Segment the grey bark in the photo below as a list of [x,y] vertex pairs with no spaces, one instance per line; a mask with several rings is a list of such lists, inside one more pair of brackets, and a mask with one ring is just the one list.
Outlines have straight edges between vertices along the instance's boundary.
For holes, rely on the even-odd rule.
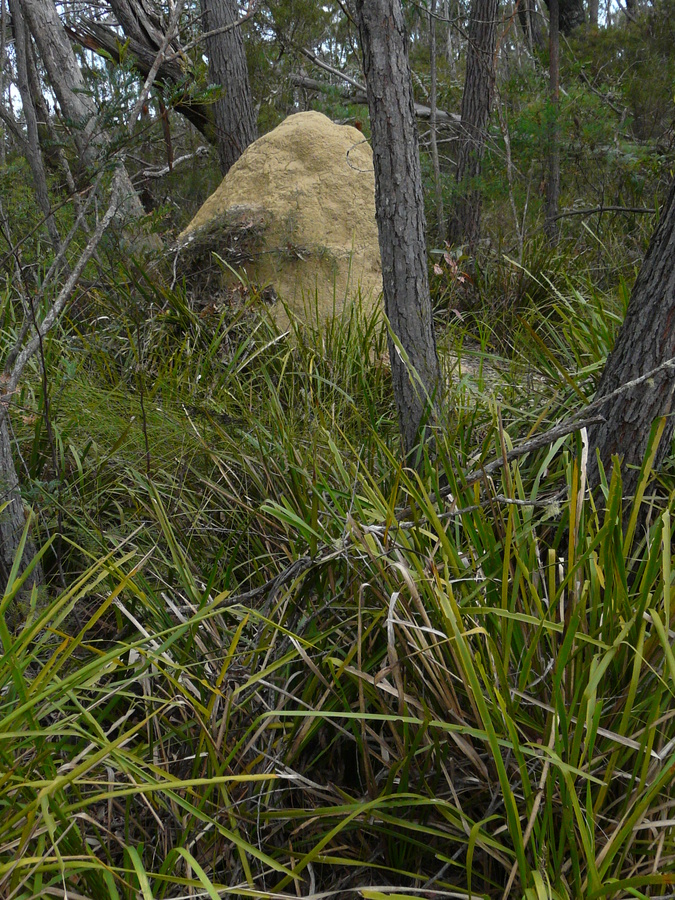
[[52,0],[21,0],[22,7],[30,31],[36,44],[62,111],[74,131],[74,138],[81,157],[88,163],[94,163],[97,156],[97,150],[104,138],[97,130],[97,113],[94,102],[89,95],[81,70],[76,60],[55,6]]
[[[30,91],[35,105],[42,151],[44,159],[53,159],[56,167],[60,170],[65,184],[72,200],[75,212],[79,217],[80,209],[80,203],[74,178],[64,149],[54,127],[50,113],[41,90],[32,42],[28,40],[27,49],[27,59]],[[86,222],[82,227],[87,231]]]
[[549,34],[549,110],[548,133],[548,174],[546,186],[546,209],[544,229],[548,241],[553,245],[557,243],[559,232],[558,216],[560,185],[560,155],[558,117],[559,111],[559,0],[549,0],[550,21]]
[[469,34],[465,81],[461,109],[461,126],[456,178],[459,189],[452,220],[451,237],[454,243],[466,242],[472,248],[479,241],[482,198],[480,189],[476,185],[476,180],[480,177],[495,83],[495,54],[499,0],[472,0],[469,27]]
[[431,114],[429,123],[430,129],[430,140],[432,161],[434,177],[435,199],[438,239],[441,244],[446,240],[446,234],[442,186],[437,140],[437,75],[436,52],[436,0],[431,0],[429,18],[430,46],[430,89],[429,102]]
[[110,6],[124,32],[126,38],[135,40],[157,53],[163,42],[166,26],[157,7],[147,0],[110,0]]
[[37,201],[43,214],[55,253],[59,252],[61,242],[49,199],[46,175],[40,148],[37,117],[30,85],[28,60],[29,56],[28,37],[24,25],[23,15],[19,0],[9,0],[10,9],[15,40],[15,48],[17,72],[17,85],[19,89],[26,124],[27,142],[24,147],[33,178],[33,186]]
[[[5,99],[5,68],[7,37],[7,20],[5,0],[0,0],[0,106],[4,107]],[[0,130],[0,165],[4,165],[6,161],[6,136],[4,130]]]
[[599,0],[589,0],[589,23],[593,26],[597,28],[599,20]]
[[206,44],[211,81],[223,89],[214,106],[215,131],[222,173],[226,174],[248,146],[257,139],[257,125],[250,85],[246,58],[241,29],[237,27],[215,34],[208,34],[229,25],[238,20],[238,8],[236,0],[201,0],[204,27],[207,33]]
[[[626,317],[608,359],[595,396],[601,398],[675,357],[675,183],[674,179],[631,295]],[[599,408],[606,421],[594,427],[589,434],[589,485],[595,489],[599,483],[599,470],[596,459],[597,449],[606,472],[610,469],[612,456],[617,455],[623,460],[622,468],[624,492],[628,496],[635,493],[639,468],[643,460],[652,423],[657,417],[667,416],[667,422],[655,462],[657,467],[669,450],[673,434],[675,385],[672,368],[664,367],[659,373],[629,390],[609,400]]]
[[[583,0],[559,0],[559,25],[560,33],[567,36],[575,29],[584,24],[586,20]],[[550,12],[550,1],[546,0],[547,6]]]
[[421,438],[428,438],[426,424],[433,415],[440,384],[440,371],[436,348],[429,291],[425,231],[424,204],[412,84],[407,48],[407,38],[400,0],[356,0],[355,9],[362,51],[370,117],[376,188],[376,214],[382,263],[385,309],[392,331],[408,360],[404,360],[391,335],[389,345],[394,393],[399,416],[404,451],[409,457]]

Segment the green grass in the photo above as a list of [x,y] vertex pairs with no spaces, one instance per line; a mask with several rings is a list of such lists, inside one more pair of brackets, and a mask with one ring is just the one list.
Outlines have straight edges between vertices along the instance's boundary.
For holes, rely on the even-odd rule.
[[25,598],[18,580],[9,583],[0,611],[0,896],[9,900],[43,897],[316,896],[355,891],[365,897],[667,897],[675,874],[675,746],[672,572],[673,501],[664,478],[657,490],[647,464],[635,505],[623,497],[619,471],[608,472],[603,505],[585,495],[582,435],[573,433],[504,466],[486,467],[519,441],[584,407],[613,336],[621,301],[554,275],[539,287],[548,303],[523,308],[507,354],[467,321],[441,337],[450,386],[436,457],[416,473],[402,468],[382,322],[357,313],[325,331],[298,323],[284,336],[246,307],[195,312],[183,294],[127,272],[47,341],[53,448],[45,428],[37,368],[14,424],[31,481],[42,559],[52,584],[47,597]]

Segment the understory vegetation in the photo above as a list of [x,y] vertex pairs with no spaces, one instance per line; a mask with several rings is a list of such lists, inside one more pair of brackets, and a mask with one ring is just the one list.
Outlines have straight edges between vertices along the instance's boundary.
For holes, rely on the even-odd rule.
[[[128,268],[95,289],[44,343],[49,379],[49,429],[37,361],[13,420],[51,589],[47,596],[28,595],[15,571],[2,601],[0,681],[0,892],[5,898],[333,895],[357,888],[364,897],[562,897],[667,896],[673,869],[674,681],[671,621],[672,479],[666,471],[654,484],[647,459],[635,502],[624,501],[618,471],[607,472],[602,508],[585,495],[583,431],[546,439],[525,454],[522,441],[578,414],[577,429],[622,312],[620,301],[562,278],[540,284],[550,300],[523,312],[508,353],[477,345],[469,323],[442,330],[448,390],[434,455],[416,473],[401,466],[382,318],[353,312],[327,330],[295,322],[285,335],[246,306],[194,312],[182,288],[162,288]],[[2,308],[5,340],[11,341],[13,306],[7,291]]]
[[[264,290],[241,277],[235,291],[183,277],[171,263],[134,259],[113,224],[83,272],[72,302],[27,365],[8,415],[34,559],[24,571],[17,560],[0,602],[0,892],[1,899],[127,900],[193,897],[542,900],[675,897],[675,602],[672,598],[675,468],[652,466],[664,423],[656,420],[635,496],[625,496],[619,466],[605,472],[600,497],[586,490],[587,434],[597,382],[622,319],[673,167],[673,2],[637,9],[636,21],[579,30],[564,43],[559,123],[562,177],[558,242],[542,238],[549,107],[545,53],[526,53],[505,12],[495,102],[481,179],[483,238],[474,255],[439,238],[427,125],[420,125],[427,207],[430,279],[444,389],[434,436],[417,470],[404,466],[383,315],[354,306],[330,324],[295,319],[282,333],[271,318]],[[328,47],[329,3],[274,1],[260,21],[243,22],[261,132],[310,105],[369,134],[366,111],[337,90],[299,89],[289,78],[304,46]],[[40,294],[54,259],[24,160],[8,141],[0,173],[0,356],[5,370],[34,296],[49,310],[66,269]],[[176,157],[192,151],[190,166],[145,177],[144,166],[165,164],[167,110],[154,118],[151,99],[141,159],[128,153],[129,172],[144,188],[155,231],[170,243],[220,179],[213,150],[196,155],[199,136],[173,121]],[[439,108],[455,112],[461,101],[463,58],[456,47],[439,56]],[[428,35],[413,3],[411,57],[418,100],[429,99]],[[456,198],[451,137],[440,129],[442,197],[448,215]],[[77,220],[53,169],[48,170],[50,195],[61,234]],[[91,66],[88,75],[108,102],[129,70]],[[357,59],[351,37],[335,25],[335,63]],[[89,239],[83,228],[64,255],[76,260]],[[39,590],[27,587],[38,564],[46,577]],[[81,220],[94,225],[93,200]]]

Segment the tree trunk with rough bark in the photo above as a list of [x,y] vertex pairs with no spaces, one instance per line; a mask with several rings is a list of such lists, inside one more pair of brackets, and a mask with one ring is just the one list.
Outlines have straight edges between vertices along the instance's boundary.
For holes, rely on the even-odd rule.
[[[567,36],[576,28],[584,24],[586,20],[583,0],[559,0],[559,23],[560,33]],[[550,1],[546,0],[547,6],[550,12]]]
[[559,58],[559,0],[549,0],[550,21],[549,34],[549,95],[548,148],[548,175],[546,185],[546,208],[544,230],[550,244],[554,245],[558,242],[559,228],[557,218],[559,207],[560,179],[560,155],[558,117],[559,113],[559,83],[560,79]]
[[599,23],[599,0],[589,0],[589,22],[593,27],[597,28]]
[[55,6],[52,0],[21,0],[22,8],[30,31],[36,43],[61,109],[71,128],[80,155],[87,164],[93,163],[97,156],[97,151],[103,139],[97,131],[97,112]]
[[430,81],[430,93],[429,98],[430,112],[430,141],[434,180],[435,199],[438,240],[441,245],[445,242],[446,234],[442,184],[437,138],[437,72],[436,49],[436,0],[431,0],[429,15]]
[[[159,10],[153,3],[146,0],[110,0],[110,6],[126,37],[137,41],[157,53],[162,44],[166,27]],[[173,49],[178,50],[177,46],[174,42]]]
[[[608,359],[596,394],[597,398],[605,397],[624,385],[655,369],[675,356],[675,184],[674,180],[631,295],[626,317]],[[635,493],[639,468],[643,460],[652,423],[658,416],[668,417],[655,462],[656,467],[669,450],[674,426],[675,375],[672,368],[665,368],[654,376],[608,400],[599,410],[607,421],[591,429],[588,479],[591,488],[596,488],[600,481],[596,455],[598,450],[605,470],[609,474],[612,456],[617,455],[623,460],[622,469],[624,492],[628,496]]]
[[424,204],[412,83],[407,50],[407,38],[400,0],[356,0],[355,7],[362,51],[370,116],[376,187],[376,214],[382,263],[385,309],[393,334],[407,357],[406,361],[390,335],[389,348],[394,390],[405,454],[409,457],[420,440],[429,436],[427,424],[433,416],[440,384],[440,370],[436,349],[429,289],[425,231]]
[[257,139],[257,125],[250,85],[245,51],[240,27],[233,27],[216,34],[209,34],[231,25],[238,20],[238,6],[235,0],[201,0],[203,15],[203,26],[206,32],[206,49],[209,61],[209,71],[212,82],[222,87],[222,93],[214,105],[215,131],[222,173],[226,174],[248,146]]
[[452,219],[451,238],[454,243],[466,243],[473,248],[479,241],[482,193],[476,182],[480,177],[495,82],[495,54],[499,0],[473,0],[471,7],[465,81],[461,109],[461,125],[456,178],[458,186],[458,194]]

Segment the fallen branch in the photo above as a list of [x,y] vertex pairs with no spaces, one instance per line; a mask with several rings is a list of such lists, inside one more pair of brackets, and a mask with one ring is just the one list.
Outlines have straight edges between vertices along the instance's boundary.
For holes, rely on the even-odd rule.
[[[594,415],[580,421],[575,416],[508,451],[504,457],[499,457],[481,467],[476,471],[466,476],[463,485],[468,486],[473,484],[503,467],[508,462],[549,445],[557,440],[585,427],[604,422],[604,417],[600,415]],[[397,511],[398,517],[404,519],[412,514],[411,505]],[[452,493],[451,486],[444,486],[437,494],[442,498],[449,497]],[[585,407],[582,412],[587,413],[590,407]]]
[[[350,76],[324,62],[309,50],[302,49],[301,52],[316,65],[330,74],[347,82],[354,90],[350,91],[335,85],[306,76],[293,73],[288,77],[291,83],[304,89],[326,93],[332,90],[337,90],[342,99],[358,104],[367,105],[367,97],[365,87]],[[436,119],[438,124],[443,124],[457,126],[461,123],[461,116],[437,108]],[[431,108],[422,104],[415,103],[415,113],[418,118],[430,120]]]
[[606,212],[613,212],[631,214],[653,214],[658,211],[653,208],[616,206],[612,205],[608,206],[602,206],[591,208],[565,210],[557,214],[554,218],[555,220],[566,217],[591,215]]

